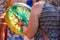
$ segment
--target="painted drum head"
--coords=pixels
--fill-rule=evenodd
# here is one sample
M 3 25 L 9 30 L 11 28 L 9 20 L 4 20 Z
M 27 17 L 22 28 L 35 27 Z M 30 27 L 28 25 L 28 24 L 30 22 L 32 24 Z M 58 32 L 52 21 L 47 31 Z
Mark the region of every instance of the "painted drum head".
M 23 25 L 28 26 L 28 23 L 30 15 L 31 7 L 26 4 L 22 3 L 15 3 L 7 9 L 5 17 L 6 22 L 8 26 L 11 30 L 17 34 L 22 35 L 24 35 L 23 30 Z M 23 24 L 21 25 L 20 25 L 22 20 Z

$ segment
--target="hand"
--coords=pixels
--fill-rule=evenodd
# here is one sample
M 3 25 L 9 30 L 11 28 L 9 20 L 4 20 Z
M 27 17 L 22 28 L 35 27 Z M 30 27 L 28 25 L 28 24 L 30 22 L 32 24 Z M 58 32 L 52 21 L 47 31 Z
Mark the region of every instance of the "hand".
M 17 24 L 22 27 L 24 26 L 23 22 L 20 20 L 19 19 Z
M 27 31 L 28 31 L 26 26 L 23 26 L 23 29 L 24 35 L 27 35 Z
M 23 26 L 23 31 L 26 32 L 27 32 L 27 28 L 29 27 Z

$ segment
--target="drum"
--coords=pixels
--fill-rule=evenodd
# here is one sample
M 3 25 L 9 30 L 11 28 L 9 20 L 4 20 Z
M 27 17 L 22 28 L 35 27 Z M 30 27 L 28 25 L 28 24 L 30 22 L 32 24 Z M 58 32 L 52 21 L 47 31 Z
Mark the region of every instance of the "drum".
M 5 17 L 6 23 L 7 23 L 9 28 L 17 34 L 22 35 L 24 35 L 23 30 L 23 25 L 28 26 L 28 23 L 30 15 L 31 7 L 26 4 L 22 3 L 15 3 L 7 9 Z M 23 23 L 22 25 L 18 25 L 21 24 L 21 20 Z

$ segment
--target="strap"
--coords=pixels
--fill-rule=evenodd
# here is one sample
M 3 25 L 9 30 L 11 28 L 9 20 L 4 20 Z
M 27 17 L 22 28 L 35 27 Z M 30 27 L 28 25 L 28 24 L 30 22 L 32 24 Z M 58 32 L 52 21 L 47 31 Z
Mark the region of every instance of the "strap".
M 40 1 L 36 3 L 34 3 L 40 6 L 38 10 L 40 11 L 38 12 L 39 14 L 39 18 L 40 18 L 41 13 L 45 3 L 44 1 Z M 40 32 L 43 36 L 45 40 L 50 40 L 48 36 L 42 27 L 39 25 L 39 28 Z M 41 19 L 39 19 L 39 20 L 40 20 Z M 38 38 L 37 37 L 37 39 L 38 39 Z
M 50 39 L 42 27 L 40 25 L 40 29 L 39 29 L 41 34 L 42 34 L 45 40 L 50 40 Z
M 39 25 L 40 30 L 39 28 L 41 34 L 42 34 L 45 40 L 50 40 L 48 36 L 42 27 Z M 46 2 L 41 1 L 39 2 L 41 7 L 40 6 L 40 10 L 39 17 L 41 14 L 42 10 L 45 3 Z

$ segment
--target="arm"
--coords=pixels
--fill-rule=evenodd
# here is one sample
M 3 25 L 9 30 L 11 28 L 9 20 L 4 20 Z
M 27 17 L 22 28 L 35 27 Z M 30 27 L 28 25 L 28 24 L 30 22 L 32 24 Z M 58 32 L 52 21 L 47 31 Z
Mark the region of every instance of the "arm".
M 32 38 L 35 34 L 38 28 L 38 15 L 37 10 L 35 6 L 33 6 L 31 12 L 29 22 L 27 30 L 25 33 L 25 34 L 28 38 Z
M 7 40 L 6 36 L 7 38 L 7 25 L 4 18 L 5 14 L 6 13 L 2 13 L 1 15 L 0 13 L 0 40 Z
M 26 32 L 25 30 L 27 29 L 25 28 L 24 32 L 27 37 L 29 38 L 33 38 L 38 28 L 38 19 L 40 16 L 40 14 L 42 10 L 42 5 L 41 5 L 38 3 L 37 3 L 33 5 L 32 8 L 29 21 L 28 27 Z

